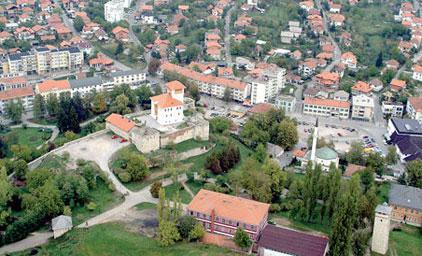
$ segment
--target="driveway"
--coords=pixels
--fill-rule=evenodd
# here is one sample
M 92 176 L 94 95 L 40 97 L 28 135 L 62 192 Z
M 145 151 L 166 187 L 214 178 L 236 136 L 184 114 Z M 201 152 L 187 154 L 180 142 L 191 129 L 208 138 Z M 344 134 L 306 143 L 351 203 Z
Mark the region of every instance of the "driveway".
M 113 183 L 117 191 L 124 195 L 130 193 L 131 193 L 115 176 L 109 168 L 108 166 L 108 162 L 110 158 L 115 152 L 128 145 L 129 145 L 129 142 L 121 143 L 119 139 L 115 139 L 113 140 L 109 134 L 103 134 L 93 137 L 87 138 L 77 143 L 66 146 L 57 152 L 57 154 L 63 154 L 63 152 L 68 152 L 71 158 L 75 159 L 82 159 L 90 161 L 97 163 L 102 170 L 106 173 L 108 177 Z
M 35 247 L 39 246 L 47 242 L 49 238 L 53 237 L 53 233 L 51 232 L 35 232 L 37 233 L 32 233 L 31 235 L 24 239 L 20 241 L 16 242 L 12 244 L 6 245 L 0 248 L 0 255 L 26 250 Z

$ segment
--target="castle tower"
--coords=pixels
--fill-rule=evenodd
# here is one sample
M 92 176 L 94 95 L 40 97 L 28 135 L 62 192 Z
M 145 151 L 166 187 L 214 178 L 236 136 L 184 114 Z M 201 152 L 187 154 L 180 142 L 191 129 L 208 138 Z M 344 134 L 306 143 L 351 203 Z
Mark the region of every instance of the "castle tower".
M 317 146 L 318 134 L 318 128 L 319 122 L 317 117 L 313 133 L 313 137 L 311 153 L 311 159 L 312 166 L 315 166 L 316 162 L 315 159 Z
M 392 208 L 387 205 L 387 202 L 382 205 L 378 205 L 375 210 L 375 217 L 373 231 L 371 249 L 372 251 L 383 255 L 387 253 L 389 241 L 390 223 L 390 219 Z

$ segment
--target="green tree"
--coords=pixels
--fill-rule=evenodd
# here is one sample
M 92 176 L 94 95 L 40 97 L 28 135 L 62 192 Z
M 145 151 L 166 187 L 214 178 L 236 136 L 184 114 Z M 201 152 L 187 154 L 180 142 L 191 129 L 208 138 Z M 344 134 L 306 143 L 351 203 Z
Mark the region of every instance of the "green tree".
M 398 160 L 397 151 L 396 153 L 396 148 L 393 146 L 389 146 L 388 149 L 387 156 L 386 154 L 385 160 L 387 164 L 392 165 L 396 164 Z
M 375 170 L 376 174 L 380 176 L 383 174 L 384 170 L 384 158 L 378 153 L 370 153 L 367 158 L 367 166 L 372 168 Z
M 0 169 L 0 211 L 3 211 L 7 204 L 11 199 L 14 193 L 12 184 L 10 182 L 8 178 L 6 168 L 3 166 L 1 166 Z M 1 224 L 1 220 L 0 222 Z
M 49 116 L 55 116 L 58 114 L 59 108 L 59 103 L 57 98 L 55 94 L 49 94 L 49 95 L 46 101 L 46 109 Z
M 261 171 L 260 164 L 255 160 L 251 158 L 245 160 L 245 161 L 240 168 L 241 173 L 241 183 L 243 188 L 246 189 L 253 199 L 262 202 L 270 202 L 272 197 L 271 185 L 272 183 L 270 176 L 265 173 Z
M 266 149 L 264 145 L 263 144 L 259 144 L 256 148 L 254 153 L 254 157 L 258 162 L 263 163 L 267 158 L 268 157 Z
M 422 188 L 422 160 L 418 159 L 410 162 L 407 164 L 406 169 L 407 175 L 406 180 L 409 186 L 413 186 L 415 187 Z
M 277 144 L 286 149 L 291 149 L 297 143 L 299 138 L 298 135 L 296 123 L 293 120 L 289 119 L 285 119 L 279 124 L 278 129 Z
M 226 87 L 224 91 L 223 98 L 224 101 L 229 102 L 231 99 L 232 98 L 231 93 L 231 89 L 228 87 Z
M 382 52 L 379 52 L 378 56 L 376 60 L 375 65 L 378 69 L 379 68 L 383 65 L 383 56 Z
M 315 218 L 316 211 L 317 201 L 319 195 L 322 170 L 320 164 L 314 167 L 309 163 L 306 168 L 306 172 L 304 181 L 303 202 L 304 200 L 303 219 L 309 222 Z
M 151 185 L 150 192 L 152 196 L 152 197 L 157 198 L 159 197 L 159 193 L 161 189 L 162 185 L 162 183 L 157 181 L 155 182 Z
M 123 53 L 124 49 L 123 44 L 120 42 L 119 42 L 116 48 L 114 53 L 116 56 L 122 53 Z
M 80 16 L 76 16 L 76 17 L 73 22 L 74 28 L 75 26 L 76 31 L 81 32 L 84 26 L 85 25 L 83 20 Z
M 212 118 L 209 122 L 211 132 L 216 133 L 223 133 L 229 130 L 232 125 L 232 121 L 230 119 L 223 117 L 214 117 L 216 118 Z
M 182 239 L 188 239 L 190 235 L 190 233 L 195 227 L 198 222 L 197 221 L 195 218 L 189 215 L 185 215 L 185 216 L 180 217 L 177 222 L 177 228 L 180 235 Z
M 36 189 L 29 195 L 24 195 L 23 199 L 22 204 L 28 211 L 38 212 L 42 212 L 46 216 L 52 216 L 57 215 L 62 213 L 63 211 L 64 204 L 61 198 L 60 192 L 56 186 L 54 186 L 53 181 L 48 181 L 43 186 Z
M 7 118 L 9 118 L 12 122 L 17 123 L 21 122 L 22 116 L 24 109 L 23 105 L 20 99 L 17 101 L 10 101 L 6 104 L 5 109 L 5 113 Z
M 193 229 L 189 232 L 188 240 L 191 241 L 196 241 L 201 239 L 205 234 L 205 230 L 203 226 L 199 223 L 196 223 L 196 224 Z
M 186 63 L 188 64 L 192 61 L 197 59 L 200 52 L 201 51 L 199 46 L 195 44 L 188 46 L 185 52 L 186 59 Z
M 238 228 L 236 231 L 236 232 L 233 239 L 236 245 L 243 249 L 248 248 L 252 245 L 252 242 L 248 234 L 242 228 Z
M 105 95 L 102 93 L 99 93 L 95 94 L 92 105 L 92 111 L 97 114 L 106 112 L 107 110 L 107 105 Z
M 160 245 L 164 247 L 169 246 L 175 244 L 176 241 L 180 240 L 180 235 L 175 224 L 176 223 L 174 223 L 170 221 L 161 221 L 159 224 L 157 237 L 160 244 Z
M 40 169 L 36 169 L 30 172 L 27 172 L 26 176 L 27 188 L 31 191 L 33 191 L 38 188 L 43 186 L 45 183 L 50 181 L 55 178 L 54 177 L 54 173 L 49 169 L 41 168 Z
M 111 112 L 121 114 L 127 114 L 131 112 L 130 108 L 128 107 L 129 103 L 129 99 L 126 95 L 122 94 L 118 96 L 117 96 L 113 102 L 112 103 L 110 109 Z
M 138 101 L 141 106 L 145 106 L 145 105 L 150 103 L 150 97 L 154 95 L 153 94 L 150 87 L 146 86 L 147 85 L 143 85 L 135 91 L 138 97 Z
M 14 167 L 10 170 L 15 173 L 15 177 L 20 180 L 24 180 L 26 176 L 27 171 L 28 173 L 28 168 L 27 164 L 24 159 L 20 159 L 16 161 L 14 161 L 13 166 Z
M 146 159 L 143 155 L 133 153 L 129 158 L 126 169 L 129 174 L 130 174 L 132 182 L 133 181 L 141 181 L 146 178 L 149 174 L 149 169 L 148 164 Z
M 349 150 L 346 154 L 346 159 L 348 163 L 356 164 L 359 165 L 363 165 L 365 160 L 363 156 L 364 150 L 362 143 L 357 141 L 353 141 L 355 142 L 352 142 Z
M 38 94 L 36 94 L 34 99 L 33 106 L 33 112 L 34 116 L 36 119 L 40 119 L 44 118 L 46 112 L 46 108 L 44 98 L 42 95 Z
M 153 76 L 155 76 L 161 64 L 161 63 L 158 59 L 154 58 L 152 58 L 148 65 L 148 73 Z
M 333 215 L 336 204 L 336 201 L 340 192 L 341 184 L 341 171 L 333 165 L 330 168 L 327 179 L 327 185 L 325 188 L 326 193 L 325 194 L 323 211 L 321 215 L 326 216 L 327 216 L 330 220 Z
M 278 163 L 273 159 L 267 158 L 262 166 L 262 168 L 263 172 L 270 177 L 271 183 L 270 190 L 271 188 L 272 197 L 272 201 L 277 201 L 279 198 L 283 190 L 287 180 L 287 174 L 280 167 Z

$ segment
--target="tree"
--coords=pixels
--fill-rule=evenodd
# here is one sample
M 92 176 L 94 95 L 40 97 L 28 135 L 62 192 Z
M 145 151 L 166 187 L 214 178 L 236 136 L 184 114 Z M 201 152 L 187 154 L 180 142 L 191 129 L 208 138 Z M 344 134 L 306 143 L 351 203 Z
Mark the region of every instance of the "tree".
M 70 109 L 68 116 L 69 124 L 69 130 L 73 131 L 74 133 L 78 133 L 81 131 L 80 124 L 80 120 L 78 117 L 78 115 L 74 107 L 72 106 Z
M 35 118 L 37 119 L 41 119 L 45 116 L 46 108 L 44 98 L 42 95 L 38 94 L 36 94 L 34 99 L 33 106 L 33 113 Z
M 7 118 L 9 118 L 12 122 L 17 123 L 21 121 L 22 116 L 24 109 L 23 105 L 20 99 L 17 101 L 10 101 L 6 104 L 5 109 L 5 113 Z
M 58 114 L 59 108 L 59 103 L 57 98 L 55 94 L 49 94 L 49 95 L 46 102 L 46 109 L 49 116 L 55 116 Z
M 415 187 L 422 188 L 422 160 L 418 159 L 419 160 L 415 160 L 408 163 L 406 167 L 407 176 L 406 180 L 409 186 L 413 186 Z
M 339 169 L 332 165 L 330 168 L 327 179 L 328 183 L 326 187 L 326 195 L 324 201 L 324 211 L 321 216 L 326 216 L 331 219 L 333 215 L 336 204 L 337 199 L 340 192 L 341 186 L 341 172 Z
M 2 138 L 4 137 L 0 137 L 0 158 L 3 158 L 7 156 L 9 150 L 7 142 Z
M 158 232 L 157 237 L 159 242 L 161 246 L 169 246 L 175 244 L 176 241 L 180 240 L 180 235 L 175 224 L 176 223 L 174 223 L 170 221 L 160 221 L 158 229 Z
M 296 124 L 293 120 L 289 119 L 285 119 L 279 124 L 278 129 L 277 144 L 286 149 L 289 149 L 293 147 L 297 143 L 299 138 L 298 135 Z
M 88 199 L 88 193 L 89 189 L 86 180 L 81 176 L 76 174 L 68 173 L 61 172 L 60 174 L 56 176 L 55 180 L 55 184 L 60 191 L 61 197 L 63 202 L 67 205 L 73 206 L 78 203 L 85 203 Z
M 263 144 L 259 144 L 256 148 L 254 153 L 254 157 L 258 162 L 263 163 L 265 163 L 264 162 L 268 156 L 267 153 L 265 146 Z
M 129 174 L 130 174 L 132 182 L 133 181 L 142 181 L 145 177 L 149 175 L 149 169 L 146 158 L 143 155 L 139 154 L 133 153 L 129 158 L 126 169 Z
M 51 170 L 43 168 L 39 169 L 36 169 L 32 171 L 27 173 L 26 176 L 27 188 L 31 191 L 43 186 L 45 183 L 53 179 L 55 175 L 54 174 Z
M 120 42 L 119 42 L 116 48 L 114 53 L 116 56 L 122 53 L 123 53 L 124 49 L 123 44 Z
M 150 192 L 152 196 L 152 197 L 157 198 L 159 197 L 159 191 L 161 190 L 162 184 L 162 183 L 157 181 L 155 182 L 151 185 Z
M 201 51 L 199 46 L 195 44 L 188 46 L 185 52 L 186 59 L 186 63 L 188 64 L 192 61 L 197 59 L 200 52 Z
M 230 119 L 223 117 L 214 117 L 216 118 L 212 118 L 209 122 L 211 132 L 216 133 L 223 133 L 229 130 L 232 125 L 232 121 Z
M 241 174 L 241 184 L 244 189 L 246 189 L 253 199 L 262 202 L 270 202 L 272 198 L 271 183 L 272 185 L 271 179 L 268 175 L 260 170 L 260 164 L 255 160 L 251 158 L 245 160 L 245 161 L 240 168 Z
M 233 238 L 236 245 L 243 249 L 248 248 L 252 245 L 252 242 L 249 236 L 242 228 L 238 228 Z
M 150 87 L 146 86 L 147 85 L 142 85 L 141 87 L 137 89 L 136 93 L 138 97 L 138 101 L 141 106 L 145 106 L 145 105 L 150 103 L 150 97 L 154 95 L 153 94 Z
M 129 103 L 129 99 L 126 95 L 122 94 L 118 96 L 117 96 L 113 102 L 112 103 L 110 109 L 111 112 L 121 114 L 127 114 L 131 112 L 130 108 L 128 107 Z
M 367 166 L 373 168 L 375 171 L 377 175 L 382 176 L 382 175 L 384 171 L 384 158 L 378 153 L 370 153 L 367 158 Z
M 304 182 L 303 198 L 304 206 L 303 213 L 302 215 L 304 220 L 308 222 L 315 218 L 316 211 L 317 201 L 319 195 L 320 187 L 321 176 L 322 170 L 320 165 L 316 165 L 314 168 L 310 162 L 306 168 L 306 172 Z
M 262 167 L 263 172 L 270 177 L 271 183 L 270 190 L 271 188 L 272 197 L 272 201 L 276 201 L 280 199 L 279 198 L 283 190 L 287 180 L 287 174 L 281 169 L 279 165 L 274 159 L 266 158 Z
M 182 239 L 188 239 L 191 231 L 193 230 L 198 222 L 197 221 L 195 218 L 189 215 L 185 215 L 185 216 L 180 217 L 177 222 L 177 228 L 180 235 Z
M 38 212 L 42 212 L 46 216 L 52 216 L 57 215 L 62 213 L 64 205 L 61 197 L 60 192 L 56 186 L 55 187 L 52 181 L 47 181 L 43 186 L 36 189 L 28 196 L 24 194 L 22 205 L 29 211 Z
M 201 239 L 205 234 L 205 230 L 203 226 L 199 223 L 196 223 L 196 224 L 193 229 L 189 232 L 188 240 L 191 241 L 196 241 Z
M 7 205 L 8 201 L 10 201 L 14 193 L 12 184 L 9 181 L 7 174 L 6 168 L 3 166 L 1 166 L 0 169 L 0 210 Z
M 19 159 L 13 163 L 11 171 L 15 173 L 15 177 L 20 180 L 24 180 L 26 176 L 27 171 L 28 173 L 28 168 L 27 164 L 23 159 Z
M 348 163 L 356 164 L 359 165 L 363 165 L 364 161 L 363 152 L 364 154 L 362 143 L 357 141 L 355 141 L 351 143 L 350 149 L 346 154 L 346 159 Z
M 385 160 L 387 164 L 392 165 L 396 164 L 398 160 L 397 151 L 396 153 L 396 148 L 393 146 L 389 146 L 388 149 L 387 156 L 386 154 Z
M 93 100 L 92 106 L 91 108 L 93 112 L 97 114 L 102 113 L 107 111 L 107 105 L 105 95 L 102 93 L 96 93 Z
M 231 89 L 228 87 L 226 87 L 224 91 L 223 98 L 224 101 L 229 102 L 232 97 L 231 96 Z
M 28 161 L 32 160 L 32 150 L 28 145 L 24 145 L 16 144 L 14 145 L 12 145 L 10 149 L 15 157 L 18 159 L 21 159 L 27 162 L 30 162 Z M 12 167 L 13 169 L 13 166 Z
M 376 60 L 375 65 L 378 69 L 379 68 L 383 65 L 383 56 L 382 52 L 379 52 L 378 56 Z
M 154 58 L 152 58 L 148 65 L 148 73 L 151 75 L 155 76 L 161 64 L 161 63 L 158 59 Z
M 76 16 L 73 22 L 74 28 L 75 26 L 76 31 L 81 32 L 84 26 L 85 25 L 83 20 L 80 16 Z

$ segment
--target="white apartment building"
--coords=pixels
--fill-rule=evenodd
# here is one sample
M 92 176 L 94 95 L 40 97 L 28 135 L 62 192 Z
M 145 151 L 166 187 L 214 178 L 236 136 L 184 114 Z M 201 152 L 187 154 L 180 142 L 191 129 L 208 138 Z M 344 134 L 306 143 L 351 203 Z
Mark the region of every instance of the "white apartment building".
M 12 101 L 16 102 L 20 101 L 22 104 L 25 111 L 29 111 L 32 110 L 33 105 L 34 93 L 33 88 L 30 86 L 26 87 L 18 88 L 9 89 L 11 90 L 0 91 L 0 113 L 4 113 L 4 110 L 7 104 Z
M 130 5 L 126 7 L 125 6 L 129 0 L 112 0 L 104 4 L 104 17 L 106 21 L 113 23 L 117 22 L 123 19 L 125 14 L 124 8 L 128 8 Z
M 169 125 L 182 122 L 184 117 L 183 111 L 184 89 L 184 85 L 178 81 L 173 81 L 166 84 L 167 92 L 163 94 L 151 97 L 151 117 L 155 119 L 159 124 L 164 125 Z
M 118 85 L 127 84 L 131 85 L 132 89 L 134 89 L 142 83 L 146 81 L 146 73 L 139 70 L 133 69 L 132 70 L 111 72 L 113 73 L 110 74 L 112 84 L 114 85 Z
M 416 120 L 420 123 L 422 124 L 422 97 L 409 97 L 408 100 L 406 107 L 406 111 L 410 118 Z
M 26 73 L 28 74 L 36 72 L 36 60 L 35 55 L 29 53 L 23 52 L 25 53 L 20 53 L 12 54 L 8 55 L 6 68 L 5 66 L 4 71 L 4 72 L 9 74 L 22 73 Z
M 352 119 L 363 120 L 367 121 L 372 120 L 374 113 L 374 100 L 373 98 L 363 94 L 361 94 L 352 97 Z
M 403 114 L 405 107 L 401 102 L 393 102 L 383 101 L 382 104 L 382 112 L 385 118 L 386 117 L 400 117 L 400 119 L 403 115 Z
M 322 99 L 309 97 L 305 97 L 304 104 L 303 113 L 305 114 L 321 116 L 330 117 L 336 117 L 340 118 L 345 119 L 349 118 L 350 103 L 345 101 L 339 101 L 331 99 Z
M 251 72 L 251 74 L 245 78 L 246 82 L 250 85 L 251 91 L 251 104 L 268 103 L 274 101 L 275 97 L 279 94 L 281 89 L 285 87 L 286 77 L 285 79 L 286 71 L 284 68 L 272 67 L 264 69 L 254 69 L 258 72 Z
M 285 95 L 283 95 L 276 98 L 275 104 L 278 108 L 282 109 L 286 112 L 293 112 L 295 108 L 296 102 L 296 98 L 293 96 Z
M 422 81 L 422 66 L 418 65 L 414 65 L 412 68 L 413 71 L 412 76 L 413 79 L 418 81 Z

